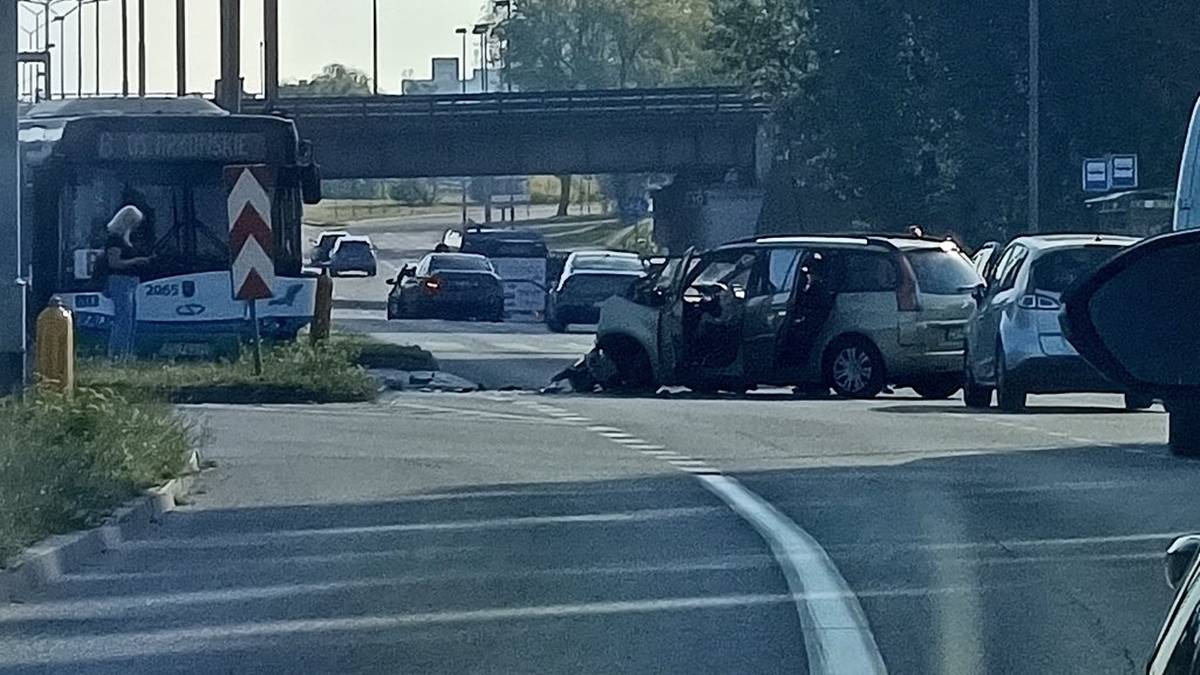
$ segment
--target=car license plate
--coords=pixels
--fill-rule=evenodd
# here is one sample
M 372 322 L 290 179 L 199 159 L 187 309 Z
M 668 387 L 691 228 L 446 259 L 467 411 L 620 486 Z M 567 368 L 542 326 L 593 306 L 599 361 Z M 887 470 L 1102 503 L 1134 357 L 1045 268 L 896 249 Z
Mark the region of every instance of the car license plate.
M 946 328 L 946 342 L 963 342 L 965 339 L 965 330 L 961 327 Z

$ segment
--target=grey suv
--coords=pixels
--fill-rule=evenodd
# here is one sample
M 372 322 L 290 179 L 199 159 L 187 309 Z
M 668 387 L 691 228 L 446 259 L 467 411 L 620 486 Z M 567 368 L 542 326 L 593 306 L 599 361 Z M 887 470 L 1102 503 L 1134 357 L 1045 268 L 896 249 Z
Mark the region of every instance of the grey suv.
M 977 307 L 968 326 L 964 378 L 964 400 L 971 407 L 988 407 L 995 389 L 998 407 L 1009 412 L 1024 409 L 1028 393 L 1119 392 L 1123 390 L 1088 364 L 1064 338 L 1059 320 L 1061 295 L 1072 285 L 1137 240 L 1129 237 L 1087 234 L 1066 234 L 1018 237 L 988 262 L 984 274 L 986 284 L 975 293 Z M 1126 396 L 1126 405 L 1132 409 L 1149 407 L 1153 402 L 1143 397 Z
M 595 352 L 589 356 L 589 369 L 602 384 L 622 388 L 682 384 L 692 388 L 742 390 L 762 384 L 830 388 L 843 397 L 870 398 L 889 385 L 910 386 L 927 398 L 947 398 L 960 388 L 965 324 L 973 306 L 970 293 L 982 281 L 954 243 L 915 237 L 840 236 L 776 236 L 729 244 L 697 256 L 689 255 L 636 283 L 628 297 L 611 298 L 602 305 Z

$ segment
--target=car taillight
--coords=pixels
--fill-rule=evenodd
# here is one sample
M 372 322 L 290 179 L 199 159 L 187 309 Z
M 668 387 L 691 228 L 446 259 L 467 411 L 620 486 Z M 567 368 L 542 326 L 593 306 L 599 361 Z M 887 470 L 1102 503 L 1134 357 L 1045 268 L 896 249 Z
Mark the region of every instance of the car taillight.
M 896 292 L 897 307 L 898 311 L 920 311 L 920 306 L 915 272 L 908 258 L 900 254 L 898 258 L 900 273 L 900 278 L 897 285 Z
M 422 286 L 426 293 L 432 295 L 438 293 L 441 289 L 442 285 L 440 280 L 436 277 L 428 277 L 422 281 Z
M 1051 297 L 1034 293 L 1036 294 L 1027 294 L 1020 297 L 1017 302 L 1017 306 L 1024 309 L 1055 310 L 1060 309 L 1061 305 L 1059 301 Z

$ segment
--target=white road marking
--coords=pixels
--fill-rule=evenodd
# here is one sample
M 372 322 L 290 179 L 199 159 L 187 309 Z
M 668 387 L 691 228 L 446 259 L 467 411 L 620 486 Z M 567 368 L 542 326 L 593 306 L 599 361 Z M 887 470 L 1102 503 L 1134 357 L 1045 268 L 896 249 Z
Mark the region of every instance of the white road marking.
M 694 459 L 649 443 L 616 427 L 593 425 L 586 429 L 648 456 L 664 460 L 677 469 L 690 473 L 756 531 L 766 541 L 783 573 L 801 622 L 809 673 L 816 675 L 886 675 L 887 670 L 857 596 L 840 573 L 827 553 L 814 538 L 762 498 L 702 460 Z
M 826 552 L 815 539 L 767 502 L 733 479 L 723 475 L 700 474 L 696 479 L 751 525 L 767 542 L 783 570 L 790 592 L 797 598 L 796 605 L 802 625 L 810 674 L 818 675 L 880 675 L 888 672 L 859 601 Z

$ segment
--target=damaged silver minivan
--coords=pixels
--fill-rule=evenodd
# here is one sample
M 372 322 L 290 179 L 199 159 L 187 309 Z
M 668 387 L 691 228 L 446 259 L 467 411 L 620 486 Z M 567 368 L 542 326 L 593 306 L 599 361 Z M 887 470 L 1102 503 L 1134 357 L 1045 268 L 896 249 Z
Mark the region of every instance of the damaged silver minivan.
M 587 382 L 617 390 L 652 390 L 661 386 L 682 385 L 698 391 L 747 391 L 761 385 L 795 386 L 807 391 L 828 391 L 850 398 L 871 398 L 890 386 L 911 387 L 925 398 L 947 398 L 960 389 L 965 326 L 974 305 L 971 292 L 983 282 L 954 243 L 910 236 L 845 236 L 775 236 L 728 244 L 700 255 L 689 254 L 662 265 L 635 285 L 625 297 L 612 297 L 602 305 L 596 347 L 576 370 Z

